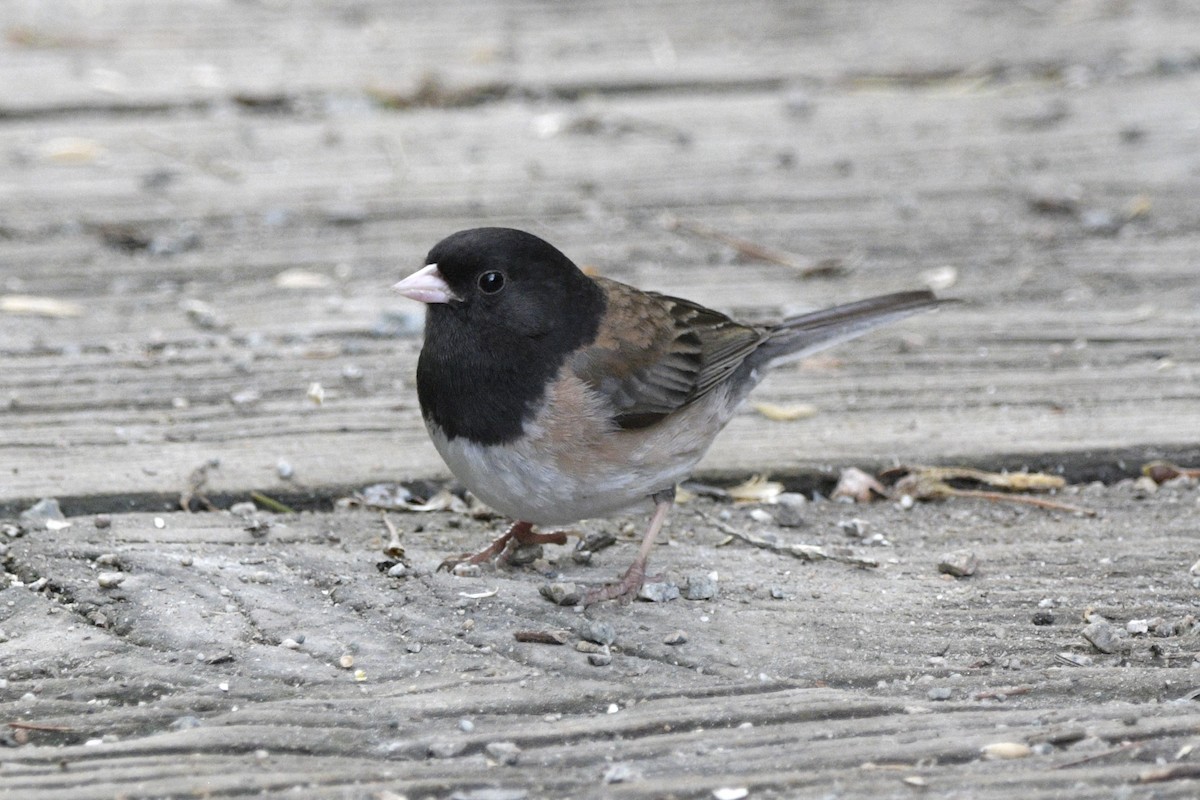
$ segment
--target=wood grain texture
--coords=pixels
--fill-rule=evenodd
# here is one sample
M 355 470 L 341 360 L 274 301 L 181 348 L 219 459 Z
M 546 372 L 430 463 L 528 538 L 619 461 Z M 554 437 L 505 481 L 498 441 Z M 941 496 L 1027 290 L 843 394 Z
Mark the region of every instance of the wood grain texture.
M 446 555 L 479 547 L 501 524 L 444 514 L 392 515 L 413 568 L 402 578 L 380 571 L 386 531 L 375 512 L 263 514 L 267 529 L 227 513 L 171 514 L 196 467 L 217 459 L 204 490 L 225 506 L 258 490 L 319 508 L 369 482 L 446 476 L 422 429 L 412 383 L 421 311 L 387 292 L 447 232 L 484 223 L 527 227 L 599 273 L 759 320 L 925 284 L 933 270 L 954 269 L 947 293 L 965 300 L 771 376 L 754 399 L 817 406 L 811 419 L 771 423 L 747 406 L 712 448 L 700 475 L 834 476 L 841 467 L 924 461 L 1061 469 L 1076 478 L 1130 476 L 1155 453 L 1200 461 L 1200 76 L 1196 9 L 1187 3 L 677 2 L 159 2 L 116 0 L 103 3 L 5 2 L 0 15 L 0 510 L 8 517 L 43 495 L 62 500 L 73 526 L 0 542 L 0 706 L 4 711 L 0 798 L 173 796 L 707 798 L 719 787 L 746 787 L 752 796 L 1052 798 L 1117 792 L 1132 798 L 1195 798 L 1193 685 L 1195 487 L 1082 486 L 1060 498 L 1100 511 L 1094 519 L 967 501 L 926 506 L 808 504 L 796 529 L 741 508 L 689 502 L 675 512 L 650 565 L 676 582 L 717 575 L 717 599 L 572 610 L 546 604 L 536 589 L 546 573 L 591 583 L 613 577 L 631 556 L 641 517 L 584 525 L 622 535 L 587 566 L 555 547 L 534 567 L 459 578 L 429 571 Z M 879 560 L 875 570 L 801 561 L 728 542 L 724 526 Z M 816 280 L 670 225 L 678 218 L 844 271 Z M 613 626 L 612 664 L 594 667 L 577 647 L 596 620 Z M 962 548 L 981 562 L 975 576 L 955 581 L 937 572 L 941 556 Z M 1099 613 L 1120 633 L 1115 653 L 1100 653 L 1080 632 Z M 73 304 L 78 316 L 20 316 L 22 295 Z M 1002 741 L 1035 747 L 1024 760 L 986 760 L 980 748 Z M 524 631 L 566 631 L 566 647 L 518 641 Z M 90 511 L 129 511 L 96 529 Z

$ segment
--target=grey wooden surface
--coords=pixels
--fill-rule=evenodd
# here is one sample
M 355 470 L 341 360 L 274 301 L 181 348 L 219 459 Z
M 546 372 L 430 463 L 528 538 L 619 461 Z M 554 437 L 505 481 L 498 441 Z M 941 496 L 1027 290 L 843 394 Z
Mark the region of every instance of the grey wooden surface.
M 304 785 L 305 796 L 446 796 L 498 784 L 539 796 L 708 796 L 723 784 L 753 786 L 756 796 L 909 795 L 923 788 L 901 782 L 925 764 L 933 796 L 1052 797 L 1124 783 L 1129 796 L 1194 796 L 1194 780 L 1139 784 L 1156 759 L 1184 767 L 1196 720 L 1187 702 L 1194 644 L 1186 624 L 1156 652 L 1148 639 L 1086 667 L 1066 666 L 1056 653 L 1089 651 L 1077 620 L 1092 605 L 1119 621 L 1191 614 L 1195 489 L 1138 500 L 1127 486 L 1095 492 L 1107 515 L 1097 522 L 955 504 L 914 511 L 813 506 L 810 527 L 777 535 L 842 546 L 841 519 L 866 514 L 892 539 L 900 563 L 869 574 L 826 562 L 793 574 L 781 556 L 714 544 L 721 535 L 684 508 L 661 559 L 672 574 L 716 569 L 736 587 L 711 603 L 601 608 L 625 653 L 606 671 L 569 648 L 512 644 L 512 617 L 532 629 L 585 623 L 536 597 L 536 573 L 487 573 L 478 586 L 439 575 L 395 582 L 375 571 L 381 527 L 372 514 L 282 516 L 261 541 L 230 516 L 168 514 L 196 468 L 215 460 L 204 489 L 224 505 L 258 491 L 318 510 L 368 482 L 447 476 L 421 429 L 412 382 L 421 312 L 387 291 L 444 234 L 476 224 L 507 224 L 538 232 L 595 271 L 756 319 L 942 280 L 962 302 L 773 375 L 754 399 L 816 405 L 813 418 L 773 423 L 747 406 L 712 448 L 701 477 L 771 473 L 810 488 L 842 467 L 924 461 L 1060 469 L 1075 479 L 1127 477 L 1152 456 L 1200 463 L 1200 9 L 1189 4 L 1074 1 L 1001 4 L 898 2 L 615 3 L 113 2 L 3 4 L 0 12 L 0 509 L 8 516 L 50 495 L 71 515 L 124 511 L 106 533 L 79 515 L 70 529 L 10 541 L 0 651 L 9 719 L 67 727 L 0 754 L 0 797 L 232 796 Z M 486 523 L 396 517 L 419 572 L 491 533 Z M 1084 748 L 1006 764 L 979 760 L 978 746 L 1061 724 L 1085 730 Z M 683 219 L 842 271 L 814 279 L 671 225 Z M 975 579 L 945 584 L 932 567 L 940 551 L 976 543 L 992 565 Z M 489 766 L 486 743 L 509 739 L 525 749 L 518 768 Z M 94 587 L 106 553 L 131 577 L 115 594 Z M 433 739 L 467 742 L 451 760 L 423 760 Z M 1029 618 L 1047 597 L 1060 609 L 1056 626 L 1031 628 Z M 898 571 L 905 619 L 876 590 Z M 626 544 L 585 573 L 596 580 L 623 567 Z M 601 783 L 609 759 L 630 764 L 637 781 Z M 913 640 L 905 626 L 933 617 L 941 639 Z M 928 702 L 927 690 L 963 679 L 949 704 Z M 1003 701 L 971 694 L 1024 684 L 1036 688 Z M 349 651 L 366 664 L 363 683 L 336 664 Z M 660 642 L 677 627 L 693 638 L 675 651 Z M 49 313 L 27 314 L 31 296 L 56 302 Z M 764 595 L 773 581 L 787 584 L 784 602 Z M 461 716 L 481 719 L 473 735 L 455 727 Z M 500 584 L 495 600 L 460 597 Z M 300 652 L 277 644 L 305 631 Z

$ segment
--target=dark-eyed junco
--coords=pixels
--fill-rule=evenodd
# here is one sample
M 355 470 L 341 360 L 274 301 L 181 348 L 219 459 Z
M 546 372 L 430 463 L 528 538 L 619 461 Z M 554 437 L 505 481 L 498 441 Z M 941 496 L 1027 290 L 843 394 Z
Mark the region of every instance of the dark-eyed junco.
M 427 265 L 394 286 L 402 295 L 428 304 L 424 343 L 416 369 L 419 401 L 432 441 L 454 475 L 483 502 L 517 522 L 488 548 L 458 561 L 477 563 L 503 555 L 511 543 L 566 543 L 564 533 L 537 534 L 532 525 L 559 525 L 612 514 L 650 498 L 656 505 L 638 554 L 621 581 L 591 591 L 584 603 L 635 595 L 643 584 L 648 554 L 672 504 L 677 483 L 686 477 L 753 387 L 774 367 L 940 303 L 928 290 L 890 294 L 793 317 L 773 325 L 747 325 L 690 301 L 645 291 L 609 279 L 587 276 L 559 250 L 533 234 L 506 228 L 476 228 L 449 235 L 428 252 Z

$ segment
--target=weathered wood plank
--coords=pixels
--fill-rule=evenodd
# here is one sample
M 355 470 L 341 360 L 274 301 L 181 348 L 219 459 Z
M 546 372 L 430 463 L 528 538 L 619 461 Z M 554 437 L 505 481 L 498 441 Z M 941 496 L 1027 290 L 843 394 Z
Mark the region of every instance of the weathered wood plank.
M 762 389 L 763 399 L 815 401 L 823 416 L 783 432 L 745 415 L 719 443 L 709 463 L 723 468 L 792 470 L 856 459 L 967 457 L 1180 443 L 1180 432 L 1197 430 L 1195 284 L 1189 249 L 1197 234 L 1185 221 L 1200 194 L 1176 165 L 1193 144 L 1195 79 L 1173 78 L 1150 97 L 1134 81 L 1093 87 L 1057 127 L 1033 132 L 1005 122 L 1030 103 L 1030 95 L 884 91 L 822 99 L 813 121 L 788 120 L 778 94 L 599 100 L 586 115 L 677 128 L 693 138 L 687 147 L 651 132 L 526 138 L 536 170 L 507 158 L 492 132 L 501 127 L 525 136 L 546 111 L 514 102 L 472 110 L 321 120 L 248 118 L 203 128 L 194 152 L 234 153 L 242 171 L 235 185 L 139 144 L 126 120 L 97 120 L 93 132 L 108 161 L 70 168 L 34 158 L 7 216 L 18 243 L 6 287 L 81 302 L 85 314 L 75 321 L 0 316 L 7 414 L 22 422 L 5 433 L 16 471 L 1 492 L 9 500 L 60 492 L 63 475 L 74 475 L 76 493 L 171 493 L 199 462 L 220 456 L 214 489 L 285 488 L 271 477 L 277 458 L 301 459 L 307 486 L 441 472 L 412 409 L 411 374 L 417 341 L 369 338 L 386 312 L 413 313 L 381 289 L 420 260 L 422 251 L 447 230 L 488 219 L 532 226 L 608 274 L 757 316 L 918 284 L 922 270 L 949 263 L 960 270 L 955 293 L 973 302 L 845 350 L 842 371 L 783 373 Z M 809 256 L 849 258 L 856 270 L 838 280 L 798 283 L 785 267 L 732 266 L 723 246 L 663 230 L 655 218 L 660 208 Z M 1152 198 L 1149 215 L 1110 239 L 1087 236 L 1073 216 L 1036 215 L 1026 204 L 1027 185 L 1048 180 L 1061 189 L 1083 170 L 1096 170 L 1081 203 L 1118 212 L 1142 193 Z M 121 224 L 146 237 L 199 238 L 199 248 L 164 258 L 113 250 L 89 224 Z M 325 290 L 280 290 L 274 277 L 297 265 L 329 277 Z M 159 169 L 180 169 L 183 176 L 164 197 L 137 189 L 137 177 Z M 408 164 L 399 178 L 375 142 L 396 136 L 402 123 Z M 199 331 L 184 311 L 194 299 L 208 303 L 228 330 Z M 5 127 L 8 147 L 33 149 L 48 123 Z M 1116 128 L 1137 119 L 1156 147 L 1122 144 Z M 198 120 L 154 123 L 163 140 L 184 142 Z M 313 380 L 328 388 L 327 407 L 311 409 L 302 395 Z M 250 157 L 238 141 L 248 125 L 261 145 Z M 329 162 L 328 127 L 347 132 Z M 475 163 L 447 170 L 457 155 L 475 150 Z M 259 402 L 235 407 L 231 397 L 257 391 Z M 1048 101 L 1060 90 L 1036 85 L 1027 91 Z M 1128 117 L 1113 121 L 1107 108 L 1128 102 Z M 916 333 L 923 341 L 897 355 L 897 343 Z M 853 167 L 848 177 L 831 166 L 845 153 Z M 922 412 L 895 415 L 890 400 Z M 792 167 L 779 167 L 779 153 L 792 153 Z M 881 102 L 892 125 L 878 128 Z M 274 433 L 275 453 L 258 443 Z M 1128 384 L 1131 366 L 1145 382 Z
M 899 790 L 906 775 L 924 778 L 933 796 L 950 796 L 968 785 L 978 797 L 1048 796 L 1085 786 L 1136 785 L 1157 757 L 1172 762 L 1196 729 L 1197 713 L 1182 702 L 1195 653 L 1187 554 L 1177 550 L 1200 515 L 1195 489 L 1178 486 L 1133 503 L 1130 488 L 1094 488 L 1068 499 L 1101 510 L 1102 518 L 1065 517 L 966 501 L 918 507 L 811 505 L 804 530 L 773 528 L 776 535 L 836 549 L 846 538 L 838 523 L 851 513 L 890 544 L 856 548 L 882 557 L 883 567 L 871 573 L 828 562 L 807 565 L 743 546 L 717 546 L 723 535 L 707 521 L 711 504 L 681 506 L 655 562 L 671 578 L 717 571 L 719 600 L 594 608 L 584 617 L 541 600 L 533 571 L 497 571 L 472 579 L 425 572 L 446 551 L 470 546 L 483 532 L 446 514 L 396 515 L 416 577 L 392 578 L 373 568 L 384 531 L 368 511 L 280 517 L 264 537 L 255 537 L 231 514 L 165 515 L 160 529 L 149 515 L 123 515 L 104 531 L 79 518 L 68 532 L 31 534 L 10 543 L 11 565 L 25 582 L 47 578 L 41 593 L 17 586 L 1 591 L 8 693 L 11 719 L 50 728 L 30 730 L 31 746 L 0 750 L 6 796 L 93 797 L 310 788 L 316 797 L 388 787 L 411 796 L 486 785 L 521 787 L 532 795 L 698 797 L 721 785 L 749 785 L 768 798 L 838 783 L 857 793 Z M 1111 656 L 1095 652 L 1080 634 L 1084 609 L 1114 621 L 1161 618 L 1158 636 L 1132 635 Z M 629 541 L 582 567 L 554 547 L 541 568 L 586 581 L 607 575 L 633 550 Z M 614 663 L 598 669 L 571 646 L 595 619 L 612 625 Z M 938 552 L 969 546 L 983 565 L 973 578 L 955 581 L 936 574 Z M 1026 761 L 1001 764 L 980 759 L 980 747 L 1001 741 L 1050 744 Z M 567 648 L 515 642 L 515 630 L 568 630 Z M 501 767 L 486 746 L 509 741 L 520 747 L 518 767 Z M 128 577 L 115 590 L 97 587 L 96 571 L 117 569 Z M 612 763 L 628 769 L 628 783 L 604 784 L 601 776 Z M 733 509 L 728 524 L 753 528 L 749 508 Z M 1187 780 L 1165 784 L 1166 796 L 1186 797 Z M 681 646 L 662 643 L 676 627 L 688 634 Z M 946 702 L 930 701 L 930 688 L 949 692 Z

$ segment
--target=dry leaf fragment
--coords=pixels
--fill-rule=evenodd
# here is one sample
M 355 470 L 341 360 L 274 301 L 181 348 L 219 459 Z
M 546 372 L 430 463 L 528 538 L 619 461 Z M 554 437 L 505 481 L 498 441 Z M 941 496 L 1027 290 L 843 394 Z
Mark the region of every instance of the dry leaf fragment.
M 889 493 L 873 476 L 857 468 L 851 467 L 842 471 L 837 485 L 832 494 L 833 498 L 847 497 L 862 503 L 870 502 L 875 496 L 887 497 Z
M 1160 460 L 1156 460 L 1143 465 L 1141 471 L 1143 475 L 1150 478 L 1159 484 L 1181 476 L 1191 479 L 1200 479 L 1200 468 L 1191 468 L 1181 467 L 1172 463 Z
M 753 405 L 754 410 L 768 419 L 774 421 L 791 421 L 810 418 L 819 413 L 815 405 L 803 403 L 787 405 L 783 405 L 767 402 L 758 402 Z
M 1007 760 L 1025 758 L 1032 754 L 1032 749 L 1026 744 L 1015 742 L 996 742 L 981 747 L 981 754 L 985 759 L 994 760 Z
M 768 503 L 775 502 L 779 495 L 783 493 L 785 486 L 781 483 L 771 481 L 764 475 L 754 475 L 742 483 L 728 490 L 729 497 L 736 502 L 749 503 L 749 502 Z
M 83 314 L 83 308 L 79 304 L 54 298 L 41 296 L 23 295 L 0 295 L 0 312 L 18 315 L 64 318 L 78 317 Z
M 956 480 L 971 481 L 1011 491 L 1030 492 L 1041 492 L 1057 490 L 1066 487 L 1066 481 L 1063 477 L 1041 473 L 1015 472 L 991 472 L 968 467 L 949 466 L 949 467 L 914 465 L 887 471 L 885 475 L 905 473 L 912 474 L 919 473 L 924 477 L 941 482 Z
M 965 467 L 926 467 L 914 466 L 887 470 L 881 477 L 901 476 L 893 485 L 891 493 L 893 497 L 917 500 L 938 500 L 954 497 L 972 497 L 997 502 L 1008 502 L 1030 505 L 1049 510 L 1055 510 L 1095 517 L 1094 510 L 1051 500 L 1001 492 L 957 488 L 949 484 L 947 480 L 970 480 L 1014 491 L 1048 491 L 1066 486 L 1063 478 L 1042 473 L 992 473 Z

